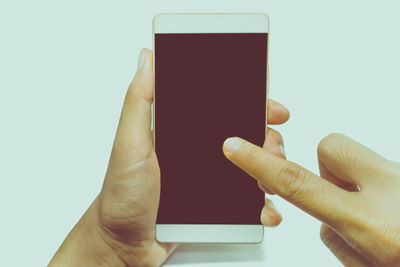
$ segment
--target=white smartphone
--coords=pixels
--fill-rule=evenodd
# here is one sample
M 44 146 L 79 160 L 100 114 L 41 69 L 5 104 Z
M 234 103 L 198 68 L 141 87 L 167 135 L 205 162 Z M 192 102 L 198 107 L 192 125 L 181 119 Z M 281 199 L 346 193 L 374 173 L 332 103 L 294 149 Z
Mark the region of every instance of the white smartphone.
M 258 187 L 256 181 L 225 158 L 222 151 L 223 142 L 228 137 L 239 136 L 262 147 L 265 137 L 267 116 L 268 66 L 267 62 L 268 52 L 269 16 L 262 13 L 164 13 L 155 15 L 153 22 L 153 61 L 155 85 L 153 109 L 153 137 L 161 175 L 161 190 L 156 229 L 156 239 L 161 242 L 259 243 L 263 240 L 264 230 L 260 220 L 260 213 L 265 201 L 265 194 Z

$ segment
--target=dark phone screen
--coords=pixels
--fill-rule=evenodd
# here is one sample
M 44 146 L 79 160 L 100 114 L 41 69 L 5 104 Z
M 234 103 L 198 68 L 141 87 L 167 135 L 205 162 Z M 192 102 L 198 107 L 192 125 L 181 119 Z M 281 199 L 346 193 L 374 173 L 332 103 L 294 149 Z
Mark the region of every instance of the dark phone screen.
M 267 33 L 202 33 L 184 34 L 155 34 L 155 148 L 161 170 L 161 193 L 157 224 L 260 224 L 260 213 L 264 203 L 264 194 L 258 187 L 256 181 L 224 157 L 222 150 L 223 141 L 228 137 L 237 136 L 261 146 L 265 140 L 266 117 L 266 97 Z

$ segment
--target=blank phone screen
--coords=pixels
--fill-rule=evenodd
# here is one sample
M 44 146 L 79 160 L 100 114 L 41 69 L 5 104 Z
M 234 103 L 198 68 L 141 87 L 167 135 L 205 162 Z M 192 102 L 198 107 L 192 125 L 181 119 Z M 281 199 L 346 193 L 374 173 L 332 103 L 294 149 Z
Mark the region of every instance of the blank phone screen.
M 161 175 L 161 192 L 157 224 L 260 224 L 260 213 L 264 204 L 264 193 L 259 189 L 255 180 L 228 160 L 221 151 L 225 138 L 236 136 L 243 138 L 261 147 L 265 139 L 266 121 L 267 33 L 220 33 L 166 34 L 155 34 L 155 144 Z

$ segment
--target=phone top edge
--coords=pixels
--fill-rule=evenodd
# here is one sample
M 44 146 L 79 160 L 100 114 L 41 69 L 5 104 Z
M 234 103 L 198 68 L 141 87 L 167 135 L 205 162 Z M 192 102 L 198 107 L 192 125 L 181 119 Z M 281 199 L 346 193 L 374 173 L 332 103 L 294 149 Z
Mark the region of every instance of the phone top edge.
M 153 34 L 162 33 L 268 33 L 269 31 L 270 17 L 265 13 L 260 12 L 238 13 L 231 13 L 218 12 L 216 13 L 158 13 L 153 16 L 152 22 Z
M 153 18 L 158 16 L 167 15 L 261 15 L 265 16 L 269 18 L 269 16 L 267 13 L 263 12 L 159 12 L 154 15 Z

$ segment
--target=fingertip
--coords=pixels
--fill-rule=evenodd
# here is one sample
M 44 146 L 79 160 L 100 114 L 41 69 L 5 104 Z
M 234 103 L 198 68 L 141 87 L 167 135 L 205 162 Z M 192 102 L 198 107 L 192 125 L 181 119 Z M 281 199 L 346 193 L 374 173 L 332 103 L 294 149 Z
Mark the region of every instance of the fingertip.
M 274 227 L 279 226 L 281 223 L 283 219 L 282 215 L 279 212 L 278 215 L 277 213 L 273 219 L 272 218 L 271 226 Z
M 273 100 L 269 100 L 268 111 L 268 124 L 280 124 L 284 123 L 288 121 L 290 117 L 290 113 L 288 109 L 282 104 Z
M 223 151 L 226 157 L 228 158 L 237 150 L 238 150 L 243 143 L 243 142 L 244 141 L 237 137 L 230 137 L 225 140 L 223 144 Z
M 262 224 L 266 226 L 273 227 L 274 227 L 280 224 L 282 220 L 282 215 L 277 211 L 276 207 L 272 201 L 270 199 L 266 198 L 265 200 L 265 204 L 263 208 L 260 216 Z
M 279 113 L 281 113 L 283 118 L 286 118 L 288 120 L 290 117 L 290 112 L 284 105 L 280 103 L 275 101 L 274 103 L 275 109 L 277 109 Z
M 264 226 L 271 227 L 275 227 L 279 225 L 282 221 L 282 217 L 280 213 L 276 211 L 272 210 L 268 208 L 264 207 L 262 211 L 260 216 L 261 222 Z
M 264 150 L 265 150 L 274 155 L 281 158 L 286 159 L 286 155 L 285 152 L 283 139 L 280 133 L 272 128 L 268 128 L 267 131 L 267 135 L 263 146 Z
M 150 103 L 152 103 L 153 99 L 153 94 L 154 94 L 153 90 L 154 84 L 153 78 L 152 59 L 152 51 L 146 48 L 142 48 L 139 53 L 137 65 L 137 70 L 133 79 L 130 84 L 128 88 L 127 96 L 128 100 L 132 97 L 137 96 L 141 97 Z
M 140 71 L 144 69 L 148 68 L 149 63 L 151 63 L 152 55 L 152 51 L 146 48 L 141 48 L 139 53 L 137 65 L 137 71 Z

